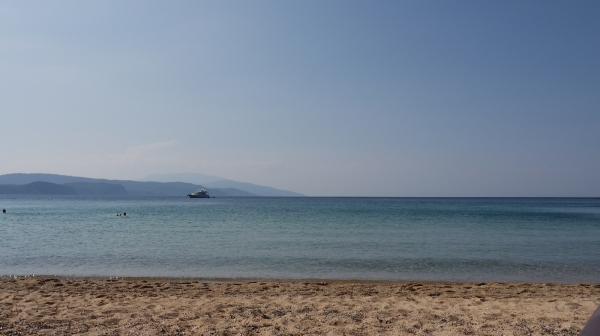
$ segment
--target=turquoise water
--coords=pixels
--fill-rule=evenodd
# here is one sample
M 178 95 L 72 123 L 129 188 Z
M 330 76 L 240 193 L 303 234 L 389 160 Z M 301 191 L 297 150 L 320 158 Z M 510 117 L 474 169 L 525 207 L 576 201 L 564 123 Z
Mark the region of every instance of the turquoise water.
M 0 208 L 7 208 L 7 214 L 0 214 L 0 275 L 123 276 L 189 277 L 208 278 L 425 280 L 473 281 L 600 282 L 600 199 L 497 198 L 226 198 L 204 199 L 141 197 L 133 198 L 0 196 Z M 115 215 L 121 212 L 127 212 L 127 217 Z

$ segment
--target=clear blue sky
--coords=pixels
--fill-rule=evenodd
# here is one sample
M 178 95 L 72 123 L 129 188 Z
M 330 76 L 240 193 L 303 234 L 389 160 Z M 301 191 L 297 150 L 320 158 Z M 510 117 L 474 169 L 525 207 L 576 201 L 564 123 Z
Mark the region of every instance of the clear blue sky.
M 0 3 L 0 173 L 37 172 L 120 179 L 138 179 L 154 173 L 197 172 L 299 192 L 314 196 L 600 196 L 600 1 L 297 1 L 5 1 Z

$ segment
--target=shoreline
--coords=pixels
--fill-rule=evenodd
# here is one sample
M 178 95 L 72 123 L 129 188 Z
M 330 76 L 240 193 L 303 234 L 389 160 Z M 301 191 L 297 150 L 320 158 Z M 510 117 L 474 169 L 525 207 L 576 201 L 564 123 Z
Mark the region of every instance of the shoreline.
M 544 285 L 589 285 L 591 286 L 600 285 L 600 280 L 597 282 L 563 282 L 541 281 L 493 281 L 488 280 L 480 281 L 430 280 L 408 279 L 404 280 L 368 279 L 312 278 L 273 278 L 245 277 L 214 277 L 160 276 L 78 276 L 56 275 L 42 275 L 0 275 L 0 280 L 21 279 L 34 278 L 38 279 L 79 280 L 111 280 L 134 281 L 184 282 L 209 283 L 230 283 L 239 282 L 243 283 L 264 282 L 279 282 L 286 283 L 309 282 L 346 283 L 385 284 L 392 284 L 411 283 L 415 282 L 431 284 L 463 284 L 468 283 L 473 284 L 477 283 L 492 284 L 521 284 Z
M 73 279 L 51 276 L 30 276 L 26 277 L 0 277 L 0 334 L 73 334 L 98 335 L 107 334 L 138 335 L 184 334 L 284 335 L 329 334 L 333 335 L 414 334 L 454 335 L 458 334 L 511 335 L 540 334 L 577 335 L 589 317 L 600 303 L 600 284 L 580 284 L 412 281 L 290 280 L 281 281 L 228 279 L 221 281 L 193 278 L 151 278 Z

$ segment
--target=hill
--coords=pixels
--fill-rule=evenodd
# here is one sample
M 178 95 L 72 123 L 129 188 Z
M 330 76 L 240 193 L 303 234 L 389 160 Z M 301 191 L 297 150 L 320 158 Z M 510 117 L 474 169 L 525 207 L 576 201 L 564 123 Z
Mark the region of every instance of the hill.
M 0 194 L 25 195 L 127 195 L 127 190 L 122 186 L 117 184 L 101 183 L 78 182 L 59 184 L 41 181 L 38 181 L 26 184 L 0 184 Z
M 114 184 L 101 182 L 94 183 L 90 182 L 72 182 L 63 184 L 63 185 L 71 188 L 76 191 L 77 195 L 94 195 L 117 196 L 128 195 L 128 193 L 124 186 L 118 184 Z
M 294 192 L 245 182 L 240 182 L 227 179 L 216 176 L 194 173 L 181 173 L 179 174 L 156 174 L 148 176 L 142 180 L 145 181 L 168 182 L 182 182 L 200 184 L 204 186 L 208 189 L 230 189 L 232 188 L 244 191 L 258 196 L 279 197 L 302 197 L 306 195 Z
M 192 192 L 205 186 L 182 182 L 147 182 L 124 180 L 117 180 L 99 179 L 52 174 L 27 174 L 18 173 L 12 174 L 0 175 L 0 193 L 7 193 L 12 194 L 19 193 L 30 194 L 35 191 L 24 191 L 34 187 L 25 187 L 23 186 L 38 182 L 44 182 L 60 186 L 53 189 L 49 186 L 41 187 L 45 193 L 36 193 L 42 195 L 49 195 L 53 194 L 60 195 L 121 195 L 144 196 L 184 196 Z M 258 195 L 233 188 L 206 188 L 212 196 L 218 197 L 233 196 L 256 196 Z M 48 193 L 55 189 L 55 193 Z M 66 190 L 70 190 L 68 194 Z
M 262 186 L 249 183 L 245 182 L 241 182 L 230 180 L 225 179 L 223 180 L 206 183 L 203 185 L 207 188 L 233 188 L 245 191 L 249 193 L 255 194 L 260 196 L 279 197 L 301 197 L 306 196 L 299 193 L 283 190 L 278 189 L 266 186 Z
M 0 185 L 0 194 L 23 195 L 76 195 L 77 193 L 74 189 L 64 185 L 47 182 L 38 181 L 23 185 L 18 185 L 14 184 L 10 185 Z

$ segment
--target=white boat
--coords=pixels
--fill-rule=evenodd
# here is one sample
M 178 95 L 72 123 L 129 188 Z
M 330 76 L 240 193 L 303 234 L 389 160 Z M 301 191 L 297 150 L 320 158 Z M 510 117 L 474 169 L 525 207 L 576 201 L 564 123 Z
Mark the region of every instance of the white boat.
M 188 197 L 193 198 L 210 198 L 209 194 L 207 193 L 206 189 L 202 188 L 204 189 L 200 189 L 192 193 L 187 195 Z

